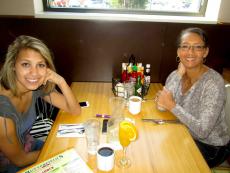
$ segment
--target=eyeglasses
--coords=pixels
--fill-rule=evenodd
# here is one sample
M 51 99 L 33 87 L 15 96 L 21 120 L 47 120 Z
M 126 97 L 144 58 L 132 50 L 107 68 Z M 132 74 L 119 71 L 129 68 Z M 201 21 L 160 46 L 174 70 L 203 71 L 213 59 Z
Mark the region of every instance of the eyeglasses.
M 179 48 L 184 51 L 189 51 L 191 49 L 195 51 L 201 51 L 206 47 L 202 45 L 180 45 Z

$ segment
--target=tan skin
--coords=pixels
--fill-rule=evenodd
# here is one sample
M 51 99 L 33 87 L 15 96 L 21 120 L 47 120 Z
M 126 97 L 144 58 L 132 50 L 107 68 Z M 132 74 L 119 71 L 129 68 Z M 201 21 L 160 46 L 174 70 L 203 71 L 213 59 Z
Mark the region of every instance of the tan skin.
M 64 78 L 59 75 L 47 67 L 44 58 L 37 52 L 31 49 L 24 49 L 19 52 L 15 64 L 15 71 L 17 78 L 17 89 L 21 96 L 14 96 L 10 90 L 6 90 L 2 87 L 0 87 L 0 95 L 4 95 L 8 97 L 18 112 L 22 113 L 27 111 L 30 106 L 32 98 L 32 92 L 40 86 L 47 83 L 48 81 L 56 84 L 61 89 L 62 93 L 55 91 L 51 92 L 50 95 L 53 105 L 65 111 L 77 115 L 81 113 L 81 109 L 70 88 L 64 79 Z M 14 122 L 11 119 L 7 118 L 0 117 L 0 149 L 9 160 L 17 166 L 21 167 L 35 162 L 39 155 L 40 151 L 35 151 L 26 153 L 23 147 L 19 141 L 17 136 Z M 43 98 L 45 101 L 50 102 L 49 95 Z M 5 129 L 5 123 L 6 121 L 6 128 Z M 7 128 L 7 137 L 6 134 L 6 130 Z
M 180 76 L 182 76 L 182 94 L 186 94 L 193 85 L 208 69 L 208 67 L 203 64 L 203 60 L 208 54 L 209 50 L 208 48 L 204 48 L 200 51 L 196 51 L 192 48 L 188 49 L 190 50 L 185 51 L 180 48 L 178 48 L 177 52 L 179 59 L 180 57 L 180 62 L 178 66 L 178 70 L 177 71 Z M 164 88 L 163 90 L 158 92 L 157 97 L 157 104 L 166 109 L 170 111 L 176 106 L 176 103 L 173 97 L 171 92 Z M 187 33 L 183 35 L 181 40 L 181 44 L 194 45 L 204 45 L 204 43 L 202 39 L 198 34 L 192 33 Z

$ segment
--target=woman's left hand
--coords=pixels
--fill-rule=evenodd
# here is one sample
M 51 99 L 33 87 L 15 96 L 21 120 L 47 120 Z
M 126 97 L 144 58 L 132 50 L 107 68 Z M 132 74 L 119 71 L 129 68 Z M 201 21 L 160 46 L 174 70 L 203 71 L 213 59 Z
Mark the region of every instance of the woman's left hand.
M 60 84 L 63 79 L 64 81 L 64 78 L 55 72 L 48 68 L 47 71 L 45 78 L 44 77 L 43 85 L 46 85 L 47 81 L 54 83 L 58 85 Z
M 157 104 L 162 107 L 170 111 L 175 107 L 176 103 L 171 92 L 164 87 L 163 90 L 159 91 L 157 94 Z

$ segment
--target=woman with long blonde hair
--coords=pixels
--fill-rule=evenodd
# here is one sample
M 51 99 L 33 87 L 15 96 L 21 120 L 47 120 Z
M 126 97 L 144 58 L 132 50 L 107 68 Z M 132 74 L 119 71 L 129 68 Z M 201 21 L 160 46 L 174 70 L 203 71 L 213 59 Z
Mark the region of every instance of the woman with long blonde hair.
M 36 119 L 36 115 L 35 104 L 37 99 L 40 98 L 56 107 L 73 114 L 80 115 L 80 107 L 70 88 L 63 77 L 56 73 L 51 54 L 47 46 L 39 39 L 29 36 L 22 35 L 16 38 L 14 42 L 9 46 L 5 62 L 0 73 L 0 151 L 0 172 L 9 172 L 11 173 L 16 172 L 21 168 L 34 163 L 38 158 L 43 142 L 38 140 L 33 139 L 29 132 Z M 61 92 L 55 91 L 55 85 L 59 88 Z

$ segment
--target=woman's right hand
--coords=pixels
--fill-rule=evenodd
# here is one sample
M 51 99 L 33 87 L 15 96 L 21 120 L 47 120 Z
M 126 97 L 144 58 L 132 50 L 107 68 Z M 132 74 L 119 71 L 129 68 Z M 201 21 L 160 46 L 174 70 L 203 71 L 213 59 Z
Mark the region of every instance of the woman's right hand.
M 178 66 L 178 70 L 177 71 L 178 73 L 181 77 L 185 74 L 186 70 L 184 65 L 180 62 Z
M 164 87 L 163 90 L 159 91 L 157 94 L 156 101 L 159 106 L 166 109 L 170 111 L 176 106 L 176 103 L 171 92 Z

